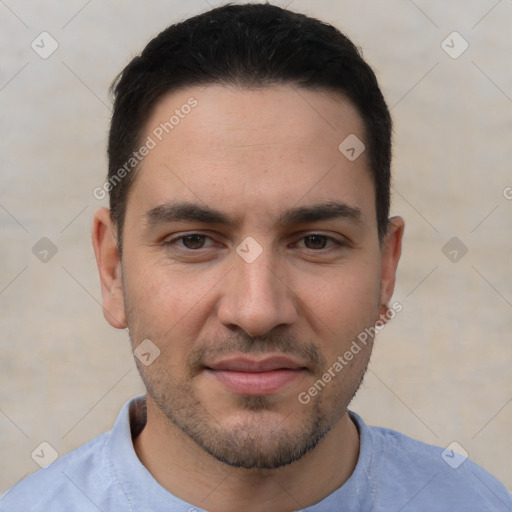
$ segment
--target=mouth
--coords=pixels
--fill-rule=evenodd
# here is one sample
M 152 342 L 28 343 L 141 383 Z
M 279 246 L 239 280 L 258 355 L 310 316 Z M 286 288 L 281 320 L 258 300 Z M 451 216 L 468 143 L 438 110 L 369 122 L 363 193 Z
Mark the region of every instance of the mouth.
M 238 394 L 253 396 L 269 395 L 282 390 L 301 377 L 308 371 L 306 366 L 300 362 L 286 356 L 267 356 L 263 358 L 235 357 L 212 363 L 205 367 L 206 372 L 227 389 Z

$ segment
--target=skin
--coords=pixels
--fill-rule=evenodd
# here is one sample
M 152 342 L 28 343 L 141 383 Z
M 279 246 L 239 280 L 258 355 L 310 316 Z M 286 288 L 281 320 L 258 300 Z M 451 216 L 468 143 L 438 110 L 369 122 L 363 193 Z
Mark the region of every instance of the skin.
M 379 244 L 375 207 L 375 193 L 365 152 L 352 163 L 337 148 L 350 133 L 365 141 L 362 119 L 349 101 L 336 93 L 299 89 L 286 85 L 252 90 L 216 85 L 182 89 L 163 97 L 149 117 L 142 140 L 193 95 L 199 103 L 144 159 L 128 197 L 123 237 L 123 261 L 117 252 L 117 232 L 106 209 L 100 209 L 94 217 L 93 240 L 102 286 L 105 318 L 116 328 L 128 328 L 134 348 L 149 338 L 161 352 L 149 367 L 136 360 L 147 390 L 147 425 L 133 443 L 138 457 L 160 484 L 180 498 L 206 510 L 289 511 L 311 506 L 341 486 L 352 474 L 359 454 L 359 434 L 346 410 L 362 379 L 371 354 L 371 342 L 306 405 L 298 400 L 350 346 L 353 339 L 385 314 L 393 292 L 404 226 L 402 218 L 391 218 L 385 239 Z M 236 354 L 261 359 L 270 355 L 287 354 L 304 368 L 294 380 L 271 394 L 250 396 L 232 391 L 204 368 L 213 362 Z M 185 201 L 219 210 L 233 221 L 228 225 L 186 219 L 174 222 L 149 222 L 147 213 L 157 206 Z M 283 214 L 293 208 L 341 202 L 359 215 L 283 224 Z M 263 252 L 249 264 L 235 250 L 249 236 L 256 240 Z M 178 240 L 191 234 L 206 236 Z

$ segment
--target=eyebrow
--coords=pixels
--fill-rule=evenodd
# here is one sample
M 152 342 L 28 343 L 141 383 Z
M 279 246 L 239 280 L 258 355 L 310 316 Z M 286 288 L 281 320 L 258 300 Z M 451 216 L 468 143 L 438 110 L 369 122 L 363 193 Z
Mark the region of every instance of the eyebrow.
M 326 220 L 344 219 L 359 222 L 363 219 L 363 215 L 360 208 L 337 202 L 331 201 L 332 202 L 318 204 L 290 209 L 281 216 L 279 222 L 284 225 L 290 225 L 310 223 Z
M 187 202 L 167 202 L 151 209 L 144 214 L 144 218 L 150 227 L 154 227 L 158 225 L 184 221 L 194 221 L 205 224 L 233 226 L 240 222 L 230 217 L 221 211 L 205 205 Z M 363 216 L 361 209 L 344 203 L 330 201 L 330 202 L 298 207 L 288 210 L 281 215 L 277 223 L 286 226 L 311 223 L 326 220 L 344 219 L 361 223 Z
M 145 213 L 144 217 L 147 223 L 152 227 L 161 224 L 183 221 L 195 221 L 206 224 L 231 225 L 235 223 L 226 215 L 220 211 L 207 206 L 200 205 L 195 203 L 181 202 L 175 203 L 167 202 L 153 208 Z

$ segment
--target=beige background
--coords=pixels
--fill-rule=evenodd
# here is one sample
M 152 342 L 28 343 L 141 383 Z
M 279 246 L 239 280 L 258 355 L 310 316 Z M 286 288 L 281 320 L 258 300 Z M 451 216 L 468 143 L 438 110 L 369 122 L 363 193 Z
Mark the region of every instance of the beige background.
M 512 0 L 423 1 L 419 0 L 316 1 L 294 0 L 289 7 L 333 22 L 357 42 L 377 73 L 395 119 L 394 195 L 392 212 L 406 217 L 407 231 L 395 298 L 403 304 L 403 311 L 381 332 L 369 374 L 352 408 L 370 423 L 392 428 L 441 447 L 457 440 L 473 459 L 511 488 L 512 365 L 512 199 L 512 172 L 512 90 L 511 43 Z M 37 468 L 30 454 L 41 441 L 48 441 L 61 455 L 111 427 L 122 403 L 142 390 L 130 351 L 127 334 L 107 326 L 100 311 L 101 295 L 90 239 L 91 215 L 100 204 L 92 195 L 93 188 L 103 183 L 106 170 L 105 145 L 110 110 L 107 89 L 112 79 L 151 37 L 171 23 L 221 3 L 213 0 L 136 2 L 119 0 L 16 2 L 0 1 L 0 103 L 1 107 L 0 270 L 1 351 L 0 378 L 0 493 Z M 31 42 L 45 30 L 60 44 L 56 52 L 44 60 L 31 49 Z M 455 30 L 470 44 L 460 58 L 452 59 L 440 45 Z M 468 253 L 455 264 L 442 253 L 442 246 L 455 235 L 468 247 Z M 47 237 L 57 246 L 58 253 L 44 264 L 31 251 L 40 238 Z

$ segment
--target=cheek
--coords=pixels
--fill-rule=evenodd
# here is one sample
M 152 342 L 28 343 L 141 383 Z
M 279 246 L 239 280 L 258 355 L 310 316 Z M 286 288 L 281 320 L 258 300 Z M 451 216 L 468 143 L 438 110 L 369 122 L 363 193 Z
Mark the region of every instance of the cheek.
M 132 258 L 126 265 L 125 293 L 127 297 L 128 306 L 127 311 L 128 321 L 131 332 L 139 337 L 153 337 L 162 349 L 170 349 L 172 339 L 187 337 L 193 339 L 200 327 L 208 315 L 209 297 L 219 279 L 207 272 L 201 272 L 198 268 L 183 271 L 163 262 L 144 264 Z M 172 344 L 173 353 L 179 351 L 179 344 Z
M 298 281 L 298 296 L 304 304 L 304 314 L 308 317 L 308 321 L 313 328 L 325 352 L 331 356 L 343 353 L 347 344 L 367 327 L 373 325 L 378 317 L 380 286 L 378 264 L 361 264 L 341 267 L 337 270 L 331 268 L 322 275 L 303 275 Z

